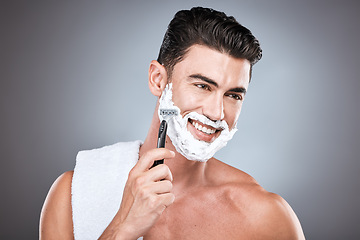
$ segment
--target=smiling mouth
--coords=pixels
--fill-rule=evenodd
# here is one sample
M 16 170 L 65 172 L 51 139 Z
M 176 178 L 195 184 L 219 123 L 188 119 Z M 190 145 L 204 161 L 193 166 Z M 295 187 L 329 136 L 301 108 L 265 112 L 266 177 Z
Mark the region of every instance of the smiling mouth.
M 208 134 L 206 135 L 211 135 L 217 132 L 221 131 L 221 129 L 216 129 L 210 126 L 202 124 L 197 121 L 193 120 L 189 118 L 189 121 L 195 128 L 203 133 Z

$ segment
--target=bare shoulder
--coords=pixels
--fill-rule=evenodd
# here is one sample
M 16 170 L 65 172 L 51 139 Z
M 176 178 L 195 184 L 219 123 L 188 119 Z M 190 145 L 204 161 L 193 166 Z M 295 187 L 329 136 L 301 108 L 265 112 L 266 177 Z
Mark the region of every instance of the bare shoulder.
M 73 239 L 72 209 L 71 206 L 71 186 L 73 174 L 73 171 L 68 171 L 59 176 L 54 182 L 51 187 L 48 193 L 43 206 L 41 213 L 40 220 L 40 224 L 39 231 L 40 239 L 57 239 L 61 236 L 62 239 Z
M 268 192 L 264 190 L 262 193 L 257 194 L 254 203 L 258 207 L 254 208 L 254 212 L 252 220 L 252 224 L 258 233 L 262 233 L 263 239 L 295 239 L 293 240 L 301 239 L 305 239 L 301 225 L 296 215 L 290 205 L 280 196 L 276 194 Z
M 222 162 L 217 160 L 216 160 L 211 163 L 214 170 L 214 176 L 218 176 L 213 180 L 219 183 L 227 197 L 239 212 L 237 219 L 232 219 L 235 221 L 244 223 L 244 218 L 246 218 L 247 232 L 248 236 L 252 239 L 290 239 L 294 240 L 301 239 L 305 239 L 300 223 L 296 215 L 290 206 L 281 196 L 267 191 L 262 187 L 258 183 L 253 177 L 246 173 Z M 245 230 L 242 228 L 236 228 L 242 231 Z

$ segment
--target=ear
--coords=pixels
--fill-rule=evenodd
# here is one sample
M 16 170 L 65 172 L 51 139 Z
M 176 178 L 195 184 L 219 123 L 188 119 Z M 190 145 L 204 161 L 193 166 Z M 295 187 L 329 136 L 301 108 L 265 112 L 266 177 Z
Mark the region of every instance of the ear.
M 157 61 L 153 60 L 150 64 L 149 69 L 149 88 L 153 95 L 160 97 L 162 92 L 164 89 L 166 85 L 168 80 L 167 77 L 167 72 L 164 66 L 162 65 Z

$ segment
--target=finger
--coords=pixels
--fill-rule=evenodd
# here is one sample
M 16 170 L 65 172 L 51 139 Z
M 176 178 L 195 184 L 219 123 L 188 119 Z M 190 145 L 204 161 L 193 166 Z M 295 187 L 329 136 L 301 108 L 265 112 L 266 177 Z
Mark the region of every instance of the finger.
M 171 182 L 172 181 L 166 180 L 162 180 L 164 181 L 160 181 L 154 182 L 152 183 L 147 186 L 150 190 L 149 191 L 153 192 L 151 193 L 160 194 L 169 193 L 171 190 L 173 186 Z
M 159 198 L 162 205 L 166 207 L 170 206 L 174 201 L 175 199 L 175 195 L 172 193 L 166 193 L 158 195 Z
M 141 171 L 145 171 L 149 169 L 153 164 L 155 160 L 158 160 L 166 158 L 173 158 L 175 155 L 176 154 L 172 151 L 168 149 L 164 148 L 155 148 L 157 149 L 152 149 L 146 152 L 139 160 L 134 168 L 137 170 Z
M 146 174 L 146 178 L 148 181 L 157 182 L 155 181 L 165 180 L 163 179 L 168 180 L 172 182 L 173 180 L 172 174 L 169 168 L 166 164 L 160 164 L 162 165 L 157 165 L 157 166 L 150 169 Z

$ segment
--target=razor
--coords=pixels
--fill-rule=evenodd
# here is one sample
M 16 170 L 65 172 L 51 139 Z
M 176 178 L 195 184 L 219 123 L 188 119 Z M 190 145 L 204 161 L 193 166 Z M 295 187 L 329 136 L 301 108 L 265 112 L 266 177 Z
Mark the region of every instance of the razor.
M 170 109 L 160 109 L 159 111 L 160 115 L 163 119 L 160 125 L 159 129 L 157 145 L 157 148 L 165 148 L 166 135 L 167 131 L 167 121 L 173 117 L 178 115 L 179 113 L 178 109 L 174 108 Z M 162 160 L 155 160 L 153 166 L 151 167 L 154 167 L 160 164 L 162 164 L 164 163 L 164 159 L 160 159 Z

